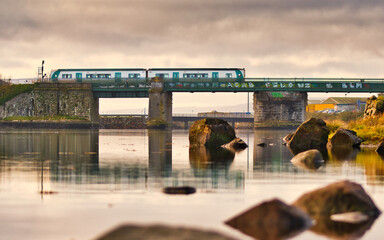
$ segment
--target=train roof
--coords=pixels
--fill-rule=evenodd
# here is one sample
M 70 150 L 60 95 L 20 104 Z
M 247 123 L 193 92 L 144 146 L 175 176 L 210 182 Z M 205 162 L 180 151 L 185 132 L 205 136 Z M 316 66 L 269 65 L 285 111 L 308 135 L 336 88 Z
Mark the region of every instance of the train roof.
M 207 71 L 222 70 L 245 70 L 245 68 L 150 68 L 149 71 L 156 71 L 173 70 L 179 70 L 177 71 L 186 70 L 203 70 Z
M 73 69 L 56 69 L 52 71 L 128 71 L 126 70 L 133 71 L 146 71 L 146 69 L 144 68 L 77 68 Z

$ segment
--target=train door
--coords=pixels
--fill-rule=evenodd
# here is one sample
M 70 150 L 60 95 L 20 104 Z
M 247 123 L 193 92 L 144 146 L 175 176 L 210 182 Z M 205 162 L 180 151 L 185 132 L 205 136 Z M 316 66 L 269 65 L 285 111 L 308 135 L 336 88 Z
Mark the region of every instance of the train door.
M 76 81 L 78 82 L 82 82 L 82 73 L 76 73 Z
M 175 81 L 175 82 L 179 81 L 179 72 L 173 72 L 173 81 Z
M 217 81 L 219 77 L 219 73 L 217 72 L 212 72 L 212 79 L 213 81 Z
M 120 83 L 121 81 L 121 72 L 116 72 L 115 75 L 115 81 L 116 83 Z

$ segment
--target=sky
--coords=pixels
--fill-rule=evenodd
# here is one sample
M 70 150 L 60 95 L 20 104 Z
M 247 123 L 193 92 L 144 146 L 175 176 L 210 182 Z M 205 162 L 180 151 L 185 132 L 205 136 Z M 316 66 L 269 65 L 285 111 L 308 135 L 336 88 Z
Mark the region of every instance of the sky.
M 3 77 L 20 78 L 36 77 L 38 68 L 44 58 L 46 72 L 59 68 L 127 68 L 186 67 L 236 67 L 245 68 L 247 77 L 345 77 L 384 78 L 384 1 L 375 0 L 192 0 L 53 0 L 0 0 L 0 73 Z M 218 101 L 217 105 L 243 102 L 247 95 L 241 94 L 223 95 L 197 94 L 194 101 L 190 96 L 174 95 L 174 107 L 179 108 L 192 107 L 195 101 L 204 103 Z M 104 100 L 101 104 L 101 108 L 110 108 L 117 107 L 116 101 Z M 140 100 L 140 105 L 146 106 L 146 100 Z M 124 104 L 123 108 L 127 108 L 129 104 Z

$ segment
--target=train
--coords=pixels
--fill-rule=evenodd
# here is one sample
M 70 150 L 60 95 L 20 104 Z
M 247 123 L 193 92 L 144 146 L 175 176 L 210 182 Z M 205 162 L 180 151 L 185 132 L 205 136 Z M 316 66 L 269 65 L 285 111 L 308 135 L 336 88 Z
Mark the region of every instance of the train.
M 205 81 L 203 80 L 212 81 L 230 80 L 237 81 L 242 81 L 245 77 L 245 68 L 151 68 L 147 69 L 141 68 L 127 68 L 105 69 L 99 68 L 101 69 L 61 69 L 51 70 L 50 79 L 53 82 L 127 82 L 131 81 L 146 82 L 155 77 L 160 77 L 167 81 Z

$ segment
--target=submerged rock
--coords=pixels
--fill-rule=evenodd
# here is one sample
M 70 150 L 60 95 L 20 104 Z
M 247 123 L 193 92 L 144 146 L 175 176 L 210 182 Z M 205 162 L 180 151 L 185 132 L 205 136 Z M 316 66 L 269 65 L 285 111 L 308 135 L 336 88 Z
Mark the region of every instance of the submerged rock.
M 239 138 L 235 138 L 230 142 L 226 144 L 222 145 L 222 147 L 232 151 L 241 151 L 247 148 L 248 146 L 243 140 Z
M 330 143 L 330 147 L 335 147 L 356 148 L 360 147 L 361 142 L 362 144 L 362 139 L 360 139 L 357 135 L 355 131 L 341 128 L 339 128 L 332 137 L 329 142 Z
M 248 235 L 258 239 L 279 239 L 291 237 L 305 230 L 311 225 L 312 221 L 309 216 L 299 209 L 288 205 L 278 199 L 274 199 L 262 203 L 227 221 L 225 223 L 234 228 Z
M 350 212 L 361 212 L 371 217 L 375 218 L 381 213 L 370 197 L 359 184 L 348 181 L 340 181 L 314 191 L 305 194 L 298 199 L 293 205 L 300 208 L 307 213 L 314 219 L 324 216 L 328 217 L 334 214 Z
M 311 118 L 300 125 L 295 132 L 292 137 L 286 137 L 287 145 L 292 151 L 295 154 L 312 149 L 317 149 L 322 151 L 326 148 L 327 140 L 328 142 L 329 129 L 326 124 L 322 119 L 315 118 Z
M 319 168 L 324 161 L 322 155 L 319 150 L 315 149 L 312 149 L 307 151 L 299 153 L 292 158 L 291 161 L 294 165 L 305 169 L 315 170 Z
M 190 146 L 204 146 L 208 148 L 216 147 L 220 147 L 224 144 L 231 142 L 232 140 L 236 138 L 235 131 L 225 120 L 213 118 L 207 118 L 195 121 L 189 130 L 189 138 Z
M 189 240 L 193 239 L 206 240 L 234 240 L 234 239 L 220 234 L 212 231 L 206 231 L 195 229 L 183 227 L 171 227 L 158 225 L 148 226 L 122 225 L 99 237 L 95 240 L 157 240 Z
M 196 192 L 196 189 L 193 187 L 185 186 L 181 186 L 183 187 L 167 187 L 163 189 L 163 193 L 169 194 L 180 195 L 184 194 L 185 195 L 192 194 Z

